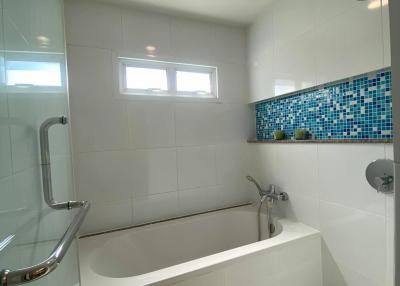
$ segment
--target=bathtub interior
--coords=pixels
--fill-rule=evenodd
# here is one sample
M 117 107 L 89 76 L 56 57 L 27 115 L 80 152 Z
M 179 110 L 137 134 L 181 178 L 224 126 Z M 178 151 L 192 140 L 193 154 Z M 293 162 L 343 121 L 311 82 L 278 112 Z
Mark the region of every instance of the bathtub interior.
M 252 243 L 257 242 L 257 215 L 254 207 L 249 206 L 204 214 L 122 231 L 102 235 L 102 245 L 93 252 L 90 259 L 90 266 L 93 271 L 100 275 L 114 278 L 129 277 L 147 273 L 210 255 Z M 263 212 L 261 222 L 263 239 L 267 239 L 267 217 Z M 282 227 L 275 219 L 274 224 L 275 228 L 274 237 L 282 231 Z M 98 238 L 89 236 L 88 240 Z

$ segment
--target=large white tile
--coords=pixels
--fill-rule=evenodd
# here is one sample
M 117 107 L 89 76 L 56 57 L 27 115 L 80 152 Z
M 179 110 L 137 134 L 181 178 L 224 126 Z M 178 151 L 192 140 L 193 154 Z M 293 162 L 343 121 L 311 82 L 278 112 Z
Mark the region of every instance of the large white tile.
M 217 175 L 217 180 L 218 184 L 222 185 L 232 183 L 239 182 L 247 175 L 244 163 L 245 159 L 243 155 L 243 150 L 244 146 L 240 143 L 234 144 L 221 144 L 216 146 L 216 153 Z
M 80 45 L 85 46 L 103 48 L 117 48 L 122 46 L 122 21 L 121 10 L 115 7 L 101 4 L 74 1 L 70 1 L 65 3 L 66 40 L 68 44 Z
M 218 61 L 229 63 L 242 64 L 246 64 L 247 55 L 246 54 L 246 29 L 237 27 L 228 26 L 220 25 L 216 25 L 215 29 L 213 29 L 214 37 L 214 58 Z
M 133 198 L 133 220 L 134 224 L 139 224 L 154 221 L 175 217 L 179 214 L 178 196 L 177 192 L 172 192 L 168 193 L 160 194 L 150 196 L 142 197 L 137 197 Z
M 130 199 L 134 192 L 144 192 L 143 188 L 144 184 L 140 184 L 140 178 L 137 178 L 137 170 L 135 167 L 135 157 L 134 152 L 126 151 L 111 151 L 109 152 L 100 152 L 82 153 L 77 156 L 76 167 L 76 174 L 78 197 L 84 199 L 94 202 L 111 202 L 120 201 L 126 199 Z
M 155 102 L 132 102 L 134 103 L 129 103 L 128 108 L 129 124 L 132 147 L 141 148 L 170 147 L 175 145 L 175 129 L 174 106 L 172 103 Z
M 137 150 L 136 153 L 137 163 L 140 169 L 139 171 L 141 180 L 143 180 L 146 187 L 146 194 L 150 195 L 155 194 L 174 191 L 178 190 L 177 175 L 177 153 L 176 149 L 171 148 L 169 149 L 159 149 Z
M 336 0 L 315 0 L 316 10 L 316 22 L 317 26 L 318 26 L 332 20 L 336 17 L 338 17 L 342 14 L 347 13 L 345 12 L 354 9 L 361 8 L 367 10 L 368 4 L 374 0 L 362 1 L 358 1 Z
M 218 120 L 218 110 L 221 109 L 221 105 L 212 103 L 176 103 L 175 106 L 176 141 L 176 145 L 179 146 L 208 145 L 216 143 Z
M 291 40 L 291 41 L 276 48 L 274 70 L 275 95 L 280 95 L 285 93 L 294 87 L 294 90 L 299 90 L 311 87 L 316 85 L 316 70 L 315 47 L 315 34 L 314 30 L 310 30 Z M 289 86 L 284 85 L 288 82 Z
M 189 189 L 208 186 L 216 185 L 216 169 L 215 146 L 206 146 L 202 147 L 198 147 L 178 148 L 178 182 L 179 190 Z
M 171 21 L 171 46 L 172 54 L 175 58 L 194 62 L 198 60 L 204 61 L 210 61 L 215 50 L 213 30 L 213 25 L 206 23 L 183 19 L 173 18 Z
M 384 66 L 387 67 L 391 66 L 391 54 L 390 33 L 390 27 L 389 6 L 389 0 L 382 0 L 383 5 L 382 8 L 382 15 L 383 35 L 383 43 L 384 51 L 383 49 L 384 55 Z
M 122 15 L 123 34 L 124 50 L 145 57 L 149 55 L 159 57 L 157 56 L 165 57 L 171 55 L 170 34 L 170 17 L 158 14 L 142 12 L 143 11 L 125 10 Z M 149 53 L 146 47 L 154 47 L 157 49 L 153 52 Z
M 232 144 L 241 143 L 245 142 L 248 138 L 251 138 L 251 134 L 253 127 L 254 122 L 253 118 L 254 114 L 252 108 L 247 105 L 243 104 L 224 104 L 219 107 L 217 117 L 215 124 L 216 124 L 217 134 L 216 139 L 218 144 Z
M 283 0 L 281 1 L 275 1 L 273 4 L 274 18 L 274 31 L 275 47 L 277 47 L 284 43 L 288 43 L 290 42 L 299 35 L 314 28 L 315 20 L 315 0 Z
M 379 9 L 372 10 L 366 9 L 364 5 L 358 8 L 347 11 L 330 21 L 317 27 L 316 37 L 317 79 L 318 84 L 325 83 L 374 70 L 381 68 L 383 65 L 383 51 L 382 38 L 381 13 Z
M 253 61 L 249 63 L 249 87 L 250 91 L 249 102 L 254 102 L 270 98 L 275 96 L 275 92 L 274 67 L 275 62 L 273 49 L 269 49 L 271 50 L 266 51 L 263 59 L 261 60 Z M 294 83 L 293 86 L 294 89 Z
M 348 206 L 383 215 L 385 214 L 385 197 L 382 193 L 377 193 L 368 183 L 365 177 L 365 170 L 369 163 L 377 159 L 385 158 L 384 145 L 352 144 L 339 145 L 327 144 L 320 144 L 318 147 L 318 169 L 319 175 L 318 186 L 320 193 L 320 197 L 322 200 L 339 203 Z
M 267 9 L 261 13 L 254 22 L 248 29 L 247 38 L 248 61 L 250 64 L 254 64 L 264 60 L 266 56 L 270 53 L 274 51 L 274 28 L 273 13 L 273 9 Z
M 225 271 L 221 270 L 219 271 L 213 271 L 209 273 L 198 276 L 192 277 L 185 280 L 184 281 L 173 284 L 170 286 L 206 286 L 204 285 L 211 286 L 224 286 L 225 284 Z
M 349 208 L 336 204 L 321 201 L 320 208 L 321 229 L 323 237 L 328 253 L 336 263 L 340 263 L 344 265 L 354 272 L 358 273 L 372 281 L 377 285 L 385 280 L 386 270 L 386 245 L 385 222 L 385 217 L 371 214 L 357 209 Z
M 320 229 L 319 208 L 319 199 L 316 197 L 300 195 L 295 192 L 288 192 L 289 200 L 285 202 L 278 202 L 277 207 L 284 217 L 293 219 L 297 220 L 314 228 Z
M 268 285 L 275 286 L 280 285 L 279 268 L 279 261 L 276 252 L 272 251 L 266 251 L 259 254 L 251 256 L 233 264 L 227 267 L 226 268 L 226 285 L 233 286 L 240 286 L 244 285 L 251 286 L 257 286 Z
M 317 237 L 309 238 L 303 240 L 297 241 L 291 245 L 287 245 L 277 251 L 277 254 L 280 272 L 280 286 L 287 286 L 295 285 L 300 286 L 322 286 L 322 274 L 321 251 L 321 239 L 318 235 Z
M 74 151 L 79 152 L 129 149 L 130 144 L 127 108 L 126 103 L 119 101 L 114 101 L 110 99 L 100 99 L 94 100 L 90 98 L 75 98 L 71 99 L 71 117 L 72 135 L 74 146 Z
M 224 103 L 246 103 L 249 89 L 248 80 L 248 71 L 247 66 L 243 64 L 229 63 L 218 64 L 218 96 L 222 101 Z
M 72 103 L 75 98 L 89 98 L 94 101 L 98 100 L 100 98 L 111 98 L 113 86 L 112 59 L 112 54 L 110 50 L 87 47 L 68 45 L 67 49 L 68 57 L 69 88 L 69 92 Z
M 92 203 L 90 211 L 87 216 L 80 232 L 81 234 L 85 234 L 97 232 L 107 230 L 116 229 L 121 227 L 125 227 L 133 224 L 132 215 L 132 200 L 125 200 L 116 202 L 103 204 L 99 203 Z
M 317 144 L 311 144 L 305 145 L 301 144 L 280 144 L 272 147 L 274 151 L 275 160 L 272 162 L 268 162 L 270 171 L 273 175 L 272 181 L 270 183 L 278 186 L 284 191 L 296 194 L 299 196 L 304 195 L 309 196 L 318 197 L 318 187 L 317 183 L 318 179 L 317 160 Z
M 179 191 L 179 209 L 182 214 L 187 214 L 205 211 L 216 209 L 222 206 L 221 201 L 221 188 L 218 186 L 214 187 L 209 187 L 187 190 Z

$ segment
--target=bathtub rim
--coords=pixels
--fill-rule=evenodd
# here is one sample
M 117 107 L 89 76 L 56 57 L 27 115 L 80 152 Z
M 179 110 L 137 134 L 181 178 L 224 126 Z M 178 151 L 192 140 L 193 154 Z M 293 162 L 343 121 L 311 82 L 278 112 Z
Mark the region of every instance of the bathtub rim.
M 190 277 L 196 276 L 213 271 L 254 255 L 265 253 L 273 249 L 277 249 L 303 239 L 320 238 L 320 232 L 300 222 L 290 220 L 282 218 L 277 218 L 278 223 L 283 227 L 281 233 L 274 237 L 264 240 L 255 242 L 217 253 L 160 269 L 150 272 L 134 276 L 114 278 L 102 275 L 94 271 L 91 267 L 91 262 L 90 260 L 92 253 L 104 244 L 103 239 L 107 239 L 108 235 L 116 235 L 111 232 L 104 234 L 105 238 L 96 241 L 95 236 L 87 237 L 79 240 L 79 260 L 82 283 L 84 286 L 111 285 L 115 283 L 119 286 L 167 285 L 179 282 Z M 254 207 L 248 204 L 240 207 L 234 207 L 246 209 Z M 82 246 L 86 242 L 89 251 Z M 150 227 L 155 223 L 151 223 L 144 227 Z M 227 211 L 235 208 L 229 208 L 224 210 Z M 214 212 L 212 211 L 206 213 Z

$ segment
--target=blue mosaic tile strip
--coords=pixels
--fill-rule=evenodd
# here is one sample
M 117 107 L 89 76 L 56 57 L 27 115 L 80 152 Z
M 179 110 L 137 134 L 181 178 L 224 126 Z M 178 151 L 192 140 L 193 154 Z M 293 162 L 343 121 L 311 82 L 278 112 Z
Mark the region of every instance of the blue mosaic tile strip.
M 390 69 L 381 71 L 366 74 L 332 84 L 326 84 L 318 89 L 301 92 L 279 99 L 267 101 L 256 104 L 256 130 L 257 140 L 268 140 L 273 139 L 274 130 L 284 130 L 288 139 L 293 139 L 295 129 L 307 129 L 313 138 L 318 140 L 337 139 L 392 139 L 392 99 L 391 95 L 392 85 L 392 78 Z

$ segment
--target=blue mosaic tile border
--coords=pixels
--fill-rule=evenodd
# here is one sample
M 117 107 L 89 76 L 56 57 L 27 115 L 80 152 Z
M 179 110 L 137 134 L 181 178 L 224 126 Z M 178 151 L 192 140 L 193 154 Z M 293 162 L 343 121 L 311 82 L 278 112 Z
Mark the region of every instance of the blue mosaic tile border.
M 366 74 L 331 84 L 327 84 L 317 89 L 299 92 L 289 96 L 256 104 L 256 132 L 257 140 L 268 140 L 273 139 L 274 130 L 284 130 L 288 139 L 293 139 L 295 129 L 307 129 L 314 139 L 318 140 L 339 139 L 392 139 L 392 99 L 391 95 L 392 85 L 391 71 L 388 69 Z

